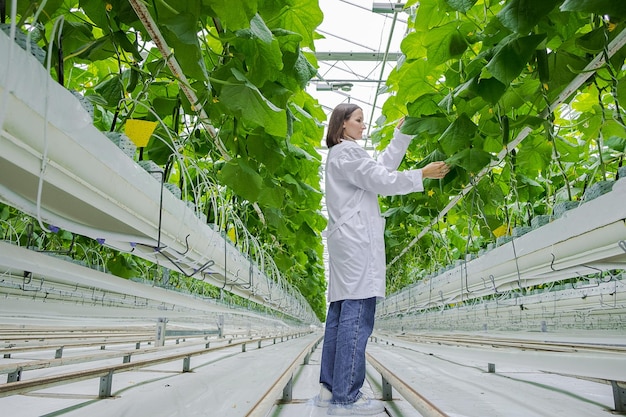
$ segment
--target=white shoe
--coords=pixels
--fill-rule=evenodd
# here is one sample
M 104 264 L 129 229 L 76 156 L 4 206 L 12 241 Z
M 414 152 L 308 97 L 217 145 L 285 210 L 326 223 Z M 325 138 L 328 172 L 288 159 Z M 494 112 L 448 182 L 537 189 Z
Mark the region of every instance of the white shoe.
M 320 407 L 326 408 L 327 406 L 328 408 L 331 403 L 332 399 L 332 392 L 326 388 L 323 384 L 320 384 L 320 393 L 313 398 L 313 402 L 315 406 Z
M 370 399 L 362 395 L 355 403 L 349 404 L 331 404 L 328 410 L 327 414 L 332 415 L 373 415 L 383 413 L 385 409 L 383 402 L 375 399 Z

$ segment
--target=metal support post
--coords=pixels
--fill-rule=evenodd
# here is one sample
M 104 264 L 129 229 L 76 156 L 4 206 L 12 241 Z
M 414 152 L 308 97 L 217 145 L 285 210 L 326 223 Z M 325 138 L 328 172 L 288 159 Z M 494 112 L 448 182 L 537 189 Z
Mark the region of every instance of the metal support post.
M 261 347 L 261 340 L 259 340 L 258 343 L 258 349 L 262 348 Z
M 210 348 L 210 342 L 208 342 L 205 344 L 205 348 L 208 349 Z
M 113 370 L 109 371 L 107 375 L 100 378 L 99 397 L 100 398 L 104 398 L 111 397 L 112 386 Z
M 162 317 L 158 319 L 156 329 L 155 342 L 155 346 L 159 347 L 164 346 L 165 342 L 166 325 L 167 319 Z
M 131 355 L 129 354 L 128 354 L 123 357 L 123 363 L 130 363 L 131 359 Z
M 21 379 L 22 368 L 18 368 L 13 372 L 8 373 L 7 376 L 7 383 L 20 381 Z
M 618 382 L 614 381 L 610 381 L 613 389 L 614 400 L 615 406 L 615 411 L 620 412 L 626 412 L 626 387 L 620 386 Z
M 57 349 L 56 348 L 55 355 L 55 359 L 59 359 L 62 358 L 63 352 L 64 347 L 62 346 Z
M 141 349 L 140 348 L 141 342 L 137 342 L 135 348 L 137 350 Z
M 488 373 L 495 373 L 495 364 L 493 363 L 488 363 Z
M 190 370 L 190 364 L 191 356 L 188 356 L 183 359 L 183 368 L 182 372 L 189 372 Z
M 221 338 L 225 336 L 223 334 L 224 330 L 224 315 L 219 315 L 218 318 L 217 322 L 218 332 L 218 338 Z
M 242 346 L 242 352 L 246 352 L 246 343 L 243 343 Z
M 292 375 L 289 380 L 285 387 L 283 389 L 283 394 L 282 398 L 283 402 L 291 402 L 293 397 L 293 375 Z
M 382 378 L 382 397 L 383 401 L 391 401 L 393 397 L 392 390 L 392 386 L 383 375 Z

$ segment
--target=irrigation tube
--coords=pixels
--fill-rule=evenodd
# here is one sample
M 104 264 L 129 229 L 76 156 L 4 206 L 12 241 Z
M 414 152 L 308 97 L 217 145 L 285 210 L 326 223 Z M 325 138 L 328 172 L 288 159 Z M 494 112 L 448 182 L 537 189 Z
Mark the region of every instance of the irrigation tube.
M 514 140 L 509 143 L 498 155 L 496 161 L 491 163 L 477 174 L 468 186 L 467 186 L 445 206 L 435 219 L 431 221 L 429 225 L 422 229 L 418 235 L 391 261 L 389 262 L 388 266 L 392 265 L 397 261 L 430 230 L 439 220 L 467 194 L 473 189 L 474 185 L 478 183 L 491 169 L 499 165 L 505 157 L 529 135 L 532 131 L 531 127 L 525 126 Z M 545 118 L 557 107 L 564 102 L 567 98 L 581 87 L 583 83 L 595 73 L 605 62 L 605 54 L 599 53 L 571 83 L 565 87 L 554 102 L 539 115 L 540 118 Z M 608 50 L 606 55 L 610 58 L 620 49 L 626 44 L 626 28 L 609 44 Z

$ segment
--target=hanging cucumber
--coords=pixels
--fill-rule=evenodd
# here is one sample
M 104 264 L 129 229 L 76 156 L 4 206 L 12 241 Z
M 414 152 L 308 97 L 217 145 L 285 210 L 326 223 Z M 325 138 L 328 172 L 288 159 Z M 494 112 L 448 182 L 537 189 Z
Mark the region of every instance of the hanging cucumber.
M 537 69 L 539 76 L 540 81 L 545 88 L 550 79 L 549 74 L 548 56 L 547 51 L 544 47 L 543 49 L 536 49 L 536 57 Z

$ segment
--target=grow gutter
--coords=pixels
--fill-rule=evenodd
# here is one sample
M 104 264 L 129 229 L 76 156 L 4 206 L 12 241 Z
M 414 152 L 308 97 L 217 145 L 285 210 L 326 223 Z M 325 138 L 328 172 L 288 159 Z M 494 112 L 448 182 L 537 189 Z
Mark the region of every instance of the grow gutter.
M 7 98 L 0 105 L 4 125 L 0 127 L 0 199 L 44 223 L 92 238 L 123 252 L 130 252 L 147 260 L 205 281 L 247 299 L 307 322 L 315 322 L 314 315 L 304 300 L 295 298 L 293 289 L 280 279 L 272 280 L 254 263 L 198 217 L 185 203 L 163 188 L 162 184 L 137 164 L 93 125 L 91 118 L 71 92 L 53 81 L 38 61 L 18 47 L 14 47 L 11 63 L 4 59 L 0 67 L 0 97 Z M 0 31 L 0 55 L 5 57 L 11 47 L 11 40 Z
M 626 177 L 615 182 L 612 191 L 566 212 L 559 218 L 489 251 L 474 260 L 461 261 L 453 268 L 388 297 L 383 304 L 388 307 L 388 312 L 399 311 L 418 305 L 441 305 L 480 298 L 489 295 L 500 294 L 507 291 L 560 281 L 564 279 L 583 276 L 614 269 L 626 269 L 626 204 Z

